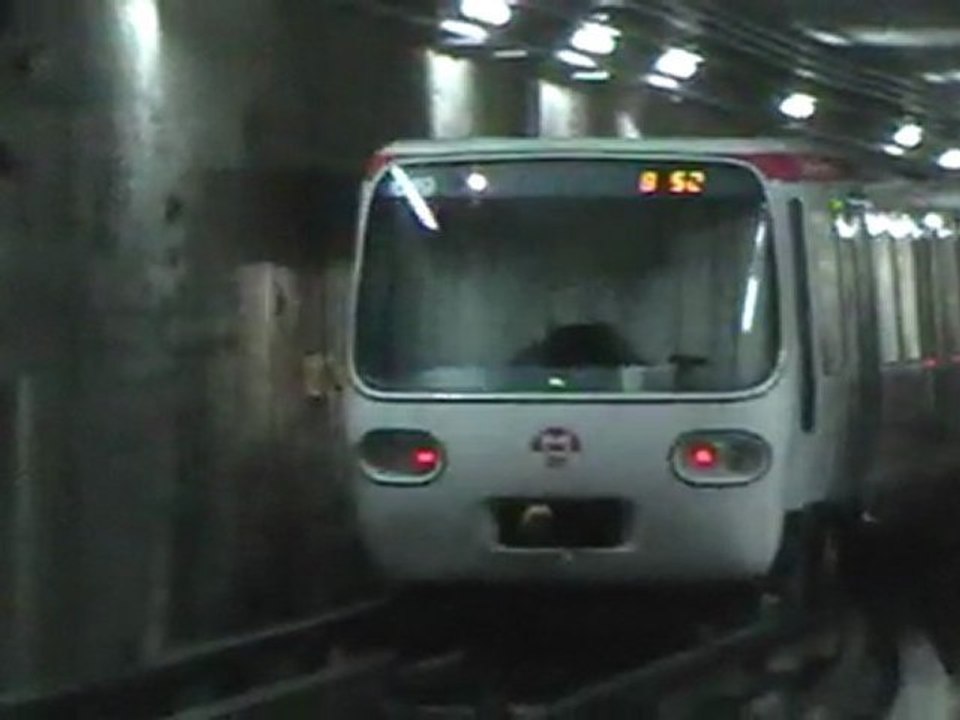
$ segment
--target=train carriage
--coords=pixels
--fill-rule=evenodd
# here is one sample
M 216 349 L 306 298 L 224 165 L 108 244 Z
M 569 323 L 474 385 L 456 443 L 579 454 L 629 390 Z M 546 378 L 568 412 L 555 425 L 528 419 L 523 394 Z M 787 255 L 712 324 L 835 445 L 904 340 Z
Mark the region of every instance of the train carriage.
M 901 221 L 872 205 L 868 186 L 839 160 L 809 145 L 775 140 L 476 139 L 395 143 L 377 154 L 363 186 L 351 320 L 347 425 L 356 460 L 352 484 L 364 542 L 387 577 L 402 582 L 511 582 L 632 583 L 744 581 L 794 574 L 822 556 L 831 532 L 860 508 L 866 462 L 879 429 L 883 361 L 949 335 L 902 325 L 903 316 L 921 318 L 934 304 L 905 279 L 919 267 L 915 249 L 876 239 L 876 217 L 886 217 L 885 236 Z M 956 305 L 936 312 L 944 329 L 957 321 Z

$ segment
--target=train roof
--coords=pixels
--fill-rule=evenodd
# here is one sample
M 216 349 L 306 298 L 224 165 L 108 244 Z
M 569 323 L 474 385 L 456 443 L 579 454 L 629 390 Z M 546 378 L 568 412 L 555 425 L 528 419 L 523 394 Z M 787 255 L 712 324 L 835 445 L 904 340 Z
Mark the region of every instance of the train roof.
M 433 156 L 455 154 L 476 154 L 501 153 L 532 154 L 566 152 L 624 153 L 633 152 L 648 152 L 668 154 L 680 154 L 691 153 L 700 155 L 737 156 L 760 154 L 788 154 L 805 155 L 814 154 L 824 157 L 842 157 L 838 153 L 818 144 L 802 140 L 771 138 L 740 138 L 666 137 L 633 139 L 592 137 L 572 138 L 535 138 L 479 137 L 466 139 L 402 140 L 387 145 L 381 152 L 396 156 Z
M 913 181 L 898 180 L 871 185 L 866 188 L 871 200 L 879 206 L 899 207 L 908 207 L 916 209 L 928 209 L 960 212 L 960 184 L 954 181 L 949 182 L 935 181 Z
M 498 156 L 590 155 L 594 154 L 627 155 L 638 153 L 648 153 L 666 156 L 688 157 L 692 155 L 722 159 L 738 159 L 750 163 L 768 179 L 791 182 L 834 182 L 863 180 L 862 167 L 841 153 L 810 141 L 773 138 L 657 138 L 641 139 L 619 138 L 517 138 L 481 137 L 465 139 L 417 140 L 398 141 L 386 146 L 376 155 L 368 168 L 368 177 L 373 177 L 377 168 L 393 159 L 418 158 L 438 158 L 462 156 Z

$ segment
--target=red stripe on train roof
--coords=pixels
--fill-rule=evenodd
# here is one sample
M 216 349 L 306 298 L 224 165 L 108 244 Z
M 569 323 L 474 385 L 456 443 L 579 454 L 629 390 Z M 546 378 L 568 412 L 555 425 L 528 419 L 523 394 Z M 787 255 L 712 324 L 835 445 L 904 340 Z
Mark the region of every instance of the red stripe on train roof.
M 365 178 L 369 180 L 373 179 L 381 170 L 393 161 L 393 157 L 390 153 L 382 152 L 378 152 L 371 156 L 368 161 L 365 168 Z
M 854 174 L 848 165 L 834 158 L 810 154 L 785 153 L 747 153 L 734 155 L 733 158 L 749 163 L 768 179 L 789 182 L 827 182 L 853 179 Z M 365 171 L 365 177 L 370 180 L 377 175 L 381 169 L 393 162 L 394 157 L 391 153 L 379 152 L 369 158 Z
M 768 179 L 790 182 L 815 181 L 825 182 L 852 179 L 853 173 L 845 164 L 833 158 L 808 154 L 788 153 L 756 153 L 736 155 L 736 158 L 749 163 Z

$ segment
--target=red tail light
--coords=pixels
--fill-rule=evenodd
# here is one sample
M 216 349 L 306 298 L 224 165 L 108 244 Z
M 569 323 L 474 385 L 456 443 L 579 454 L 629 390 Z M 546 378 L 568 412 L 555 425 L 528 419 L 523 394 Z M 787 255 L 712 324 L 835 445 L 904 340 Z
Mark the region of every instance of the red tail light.
M 442 471 L 445 461 L 443 450 L 438 440 L 429 433 L 417 430 L 397 429 L 379 429 L 367 433 L 360 442 L 358 449 L 360 467 L 366 475 L 377 482 L 401 484 L 417 484 L 431 481 Z
M 758 479 L 766 473 L 770 466 L 772 454 L 771 448 L 765 440 L 750 433 L 738 431 L 704 431 L 687 434 L 678 439 L 671 453 L 671 462 L 674 471 L 681 480 L 692 485 L 735 485 L 748 483 Z
M 712 444 L 708 443 L 692 444 L 687 451 L 689 464 L 700 469 L 712 469 L 718 464 L 718 449 Z
M 423 472 L 431 472 L 439 466 L 440 460 L 440 455 L 437 450 L 430 448 L 419 448 L 414 451 L 414 465 Z

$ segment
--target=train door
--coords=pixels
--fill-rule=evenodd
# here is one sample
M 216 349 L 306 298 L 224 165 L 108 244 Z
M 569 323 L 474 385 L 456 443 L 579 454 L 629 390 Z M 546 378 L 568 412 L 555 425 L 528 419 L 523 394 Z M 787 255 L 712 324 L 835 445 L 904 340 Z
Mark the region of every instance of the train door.
M 845 470 L 851 395 L 848 374 L 848 359 L 846 350 L 842 278 L 838 244 L 828 194 L 818 186 L 806 199 L 806 238 L 811 296 L 814 352 L 817 378 L 817 420 L 812 432 L 819 466 L 817 477 L 822 478 L 825 485 L 822 489 L 831 495 L 844 494 L 842 484 L 849 480 Z
M 844 398 L 842 331 L 838 316 L 838 264 L 823 190 L 815 186 L 805 186 L 802 193 L 788 200 L 788 216 L 793 251 L 798 359 L 800 364 L 799 421 L 801 433 L 796 464 L 798 500 L 804 504 L 835 494 L 837 474 L 840 463 L 839 450 L 844 444 L 846 406 L 838 398 Z

